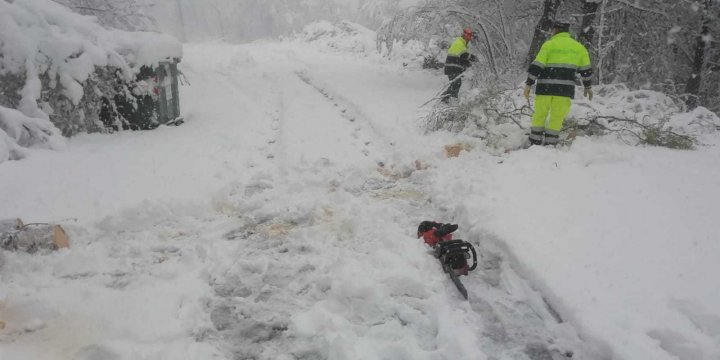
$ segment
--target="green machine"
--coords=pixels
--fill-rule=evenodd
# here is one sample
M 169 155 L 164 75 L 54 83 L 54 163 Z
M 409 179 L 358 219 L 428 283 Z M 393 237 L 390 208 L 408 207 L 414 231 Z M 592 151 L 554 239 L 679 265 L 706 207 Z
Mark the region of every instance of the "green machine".
M 178 79 L 180 74 L 178 68 L 179 59 L 172 59 L 159 62 L 157 72 L 157 88 L 156 92 L 158 96 L 157 105 L 158 123 L 169 125 L 179 125 L 183 123 L 183 119 L 180 114 L 179 93 L 179 83 Z

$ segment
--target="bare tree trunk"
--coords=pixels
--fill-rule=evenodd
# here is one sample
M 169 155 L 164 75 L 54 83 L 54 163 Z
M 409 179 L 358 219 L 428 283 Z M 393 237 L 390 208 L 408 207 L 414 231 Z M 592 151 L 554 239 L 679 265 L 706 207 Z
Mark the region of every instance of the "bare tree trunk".
M 603 84 L 603 78 L 604 60 L 606 53 L 603 49 L 603 37 L 606 27 L 606 19 L 605 8 L 608 0 L 600 0 L 600 22 L 599 27 L 600 33 L 598 37 L 597 49 L 596 53 L 597 57 L 597 72 L 598 84 Z
M 580 42 L 588 48 L 592 48 L 595 31 L 594 21 L 597 15 L 597 11 L 602 1 L 603 0 L 583 0 L 582 20 L 580 33 L 579 38 Z
M 702 73 L 705 63 L 705 58 L 706 48 L 710 40 L 709 33 L 709 28 L 710 18 L 709 13 L 711 2 L 713 0 L 703 0 L 702 11 L 702 22 L 700 34 L 696 38 L 695 49 L 693 57 L 692 70 L 691 76 L 688 80 L 686 88 L 686 92 L 689 96 L 686 101 L 687 106 L 691 109 L 696 108 L 699 104 L 699 92 L 702 81 Z
M 544 41 L 549 33 L 549 31 L 552 26 L 553 20 L 562 0 L 544 0 L 543 13 L 535 28 L 533 38 L 528 53 L 526 61 L 526 66 L 530 64 L 534 59 Z

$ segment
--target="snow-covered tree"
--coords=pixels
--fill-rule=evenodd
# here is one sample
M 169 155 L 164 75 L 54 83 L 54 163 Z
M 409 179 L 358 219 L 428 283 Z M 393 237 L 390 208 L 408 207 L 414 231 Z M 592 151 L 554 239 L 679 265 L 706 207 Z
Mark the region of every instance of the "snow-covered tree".
M 496 79 L 507 77 L 507 73 L 517 72 L 522 66 L 519 62 L 521 51 L 527 51 L 527 47 L 518 44 L 527 27 L 534 19 L 527 16 L 529 7 L 527 3 L 504 2 L 497 0 L 462 1 L 434 0 L 398 13 L 378 31 L 378 42 L 390 52 L 396 42 L 406 42 L 410 40 L 418 40 L 430 47 L 439 44 L 447 46 L 452 39 L 460 35 L 463 28 L 470 27 L 475 30 L 476 38 L 474 50 L 480 56 L 482 67 Z
M 157 28 L 154 19 L 149 15 L 151 10 L 152 5 L 142 3 L 140 0 L 53 0 L 68 7 L 80 14 L 95 16 L 102 25 L 119 29 L 132 31 L 139 30 L 153 30 Z
M 714 0 L 664 0 L 644 1 L 604 0 L 594 8 L 595 14 L 584 13 L 597 22 L 583 38 L 591 46 L 599 82 L 624 82 L 636 87 L 652 88 L 685 98 L 691 107 L 697 105 L 697 100 L 718 110 L 717 101 L 720 91 L 707 80 L 716 76 L 717 71 L 712 69 L 712 58 L 716 56 L 720 47 L 716 39 L 720 34 L 719 17 L 720 3 Z
M 127 123 L 119 114 L 115 105 L 122 99 L 127 103 L 144 95 L 142 85 L 136 77 L 143 69 L 152 66 L 161 60 L 182 56 L 182 46 L 170 36 L 146 32 L 129 32 L 102 27 L 93 18 L 74 13 L 66 7 L 49 0 L 25 0 L 21 1 L 0 1 L 0 144 L 0 161 L 23 157 L 24 148 L 43 147 L 56 147 L 60 142 L 54 137 L 69 136 L 82 132 L 105 131 L 108 126 L 126 127 Z
M 571 31 L 589 48 L 596 72 L 595 83 L 624 83 L 631 87 L 659 90 L 685 100 L 691 108 L 699 103 L 716 111 L 720 111 L 720 41 L 720 0 L 520 0 L 511 2 L 491 0 L 429 0 L 421 5 L 398 13 L 378 31 L 378 43 L 392 51 L 394 43 L 418 40 L 430 47 L 442 40 L 451 40 L 463 26 L 473 26 L 478 36 L 476 48 L 483 61 L 485 75 L 498 76 L 510 83 L 522 82 L 527 63 L 534 57 L 542 43 L 549 37 L 552 23 L 557 18 L 569 19 L 572 23 Z
M 525 63 L 526 66 L 532 62 L 540 48 L 542 44 L 547 38 L 551 27 L 556 17 L 557 12 L 560 5 L 560 0 L 544 0 L 543 3 L 541 15 L 535 27 L 531 43 L 528 50 L 528 54 Z

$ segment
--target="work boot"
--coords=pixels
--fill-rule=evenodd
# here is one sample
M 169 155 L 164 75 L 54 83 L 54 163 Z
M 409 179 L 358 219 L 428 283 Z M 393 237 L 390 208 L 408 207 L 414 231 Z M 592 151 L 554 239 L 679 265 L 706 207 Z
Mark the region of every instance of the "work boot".
M 533 145 L 542 145 L 543 143 L 543 141 L 541 140 L 530 138 L 528 140 L 529 144 L 528 147 L 532 146 Z
M 545 129 L 542 127 L 531 127 L 531 130 L 529 135 L 528 138 L 531 145 L 542 145 L 544 137 L 545 137 Z
M 559 135 L 553 134 L 549 134 L 547 133 L 545 134 L 544 145 L 553 147 L 559 143 Z

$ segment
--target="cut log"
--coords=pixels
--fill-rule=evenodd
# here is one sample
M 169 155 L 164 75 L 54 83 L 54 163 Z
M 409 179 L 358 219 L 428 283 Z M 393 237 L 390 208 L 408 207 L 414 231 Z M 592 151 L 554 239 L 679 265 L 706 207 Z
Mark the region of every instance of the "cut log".
M 69 246 L 69 241 L 68 237 L 63 228 L 59 225 L 54 225 L 53 228 L 53 242 L 55 246 L 57 249 L 64 248 L 68 248 Z
M 65 231 L 61 226 L 56 224 L 36 223 L 25 224 L 19 219 L 14 219 L 10 220 L 0 220 L 0 247 L 6 250 L 13 251 L 21 250 L 30 253 L 34 253 L 40 250 L 55 250 L 69 247 L 69 239 Z

